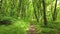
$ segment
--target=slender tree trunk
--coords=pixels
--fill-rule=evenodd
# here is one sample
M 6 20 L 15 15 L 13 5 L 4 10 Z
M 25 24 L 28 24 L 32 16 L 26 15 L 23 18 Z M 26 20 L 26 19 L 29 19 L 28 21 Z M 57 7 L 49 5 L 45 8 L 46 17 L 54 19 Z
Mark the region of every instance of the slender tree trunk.
M 21 16 L 20 11 L 21 13 L 20 9 L 21 11 L 22 0 L 19 0 L 17 11 L 17 17 L 20 17 Z
M 53 21 L 55 21 L 57 17 L 56 6 L 57 8 L 57 0 L 56 0 L 55 5 L 54 12 L 52 16 L 53 16 Z
M 47 22 L 46 13 L 46 5 L 44 0 L 42 1 L 43 3 L 43 9 L 44 17 L 43 15 L 44 21 L 44 25 L 47 26 Z
M 37 2 L 35 1 L 37 0 L 33 0 L 33 4 L 34 10 L 34 14 L 37 22 L 39 23 L 39 22 L 40 10 L 39 12 L 40 8 L 40 3 L 39 5 L 40 1 L 40 0 Z M 36 6 L 37 8 L 38 11 L 36 11 Z
M 14 1 L 15 0 L 11 0 L 12 4 L 11 2 L 11 10 L 10 14 L 11 12 L 10 16 L 14 16 L 14 11 L 13 11 L 15 6 Z
M 2 11 L 2 1 L 4 0 L 0 0 L 0 12 L 1 10 L 0 14 Z
M 39 18 L 37 17 L 35 7 L 34 10 L 35 17 L 37 21 L 38 22 L 39 22 Z
M 41 13 L 40 15 L 41 7 L 41 0 L 39 0 L 37 4 L 38 11 L 37 18 L 38 23 L 39 21 L 39 20 Z
M 2 5 L 2 0 L 0 0 L 0 10 Z

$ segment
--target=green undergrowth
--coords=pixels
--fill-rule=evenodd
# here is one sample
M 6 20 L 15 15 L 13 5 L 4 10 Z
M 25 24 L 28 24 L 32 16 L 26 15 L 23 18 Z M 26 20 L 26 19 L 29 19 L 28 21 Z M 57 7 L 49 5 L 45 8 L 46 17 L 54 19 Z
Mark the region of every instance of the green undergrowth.
M 28 22 L 23 22 L 25 21 L 16 19 L 15 22 L 13 19 L 14 22 L 10 25 L 1 25 L 0 28 L 0 34 L 27 34 L 26 29 L 28 28 L 29 24 Z
M 47 27 L 45 27 L 43 23 L 40 24 L 41 28 L 40 26 L 40 32 L 37 33 L 40 34 L 60 34 L 60 22 L 48 22 Z
M 28 22 L 27 18 L 25 21 L 20 19 L 16 19 L 12 17 L 2 17 L 2 19 L 0 19 L 1 20 L 8 20 L 12 21 L 12 24 L 8 25 L 0 25 L 0 34 L 27 34 L 27 30 L 29 29 L 30 21 L 30 19 Z M 37 23 L 35 20 L 33 23 L 38 34 L 60 34 L 60 22 L 55 21 L 57 22 L 48 22 L 47 27 L 45 27 L 43 22 L 41 23 Z

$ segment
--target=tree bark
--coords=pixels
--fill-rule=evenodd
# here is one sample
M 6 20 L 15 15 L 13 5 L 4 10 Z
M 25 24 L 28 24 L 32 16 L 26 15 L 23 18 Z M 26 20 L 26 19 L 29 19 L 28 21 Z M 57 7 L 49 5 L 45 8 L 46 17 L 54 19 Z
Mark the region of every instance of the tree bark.
M 2 1 L 4 0 L 0 0 L 0 12 L 1 10 L 0 15 L 2 11 Z
M 43 15 L 44 21 L 44 25 L 47 26 L 47 22 L 46 13 L 46 5 L 44 0 L 42 1 L 43 3 L 43 11 L 44 17 Z
M 53 16 L 53 21 L 55 21 L 57 17 L 56 6 L 57 8 L 57 0 L 56 0 L 55 5 L 54 12 L 52 16 Z
M 2 0 L 0 0 L 0 10 L 2 5 Z
M 39 23 L 39 9 L 40 11 L 39 7 L 40 9 L 39 1 L 37 4 L 36 0 L 33 1 L 33 2 L 34 14 L 35 17 L 37 22 Z M 36 6 L 38 10 L 37 12 L 36 10 Z

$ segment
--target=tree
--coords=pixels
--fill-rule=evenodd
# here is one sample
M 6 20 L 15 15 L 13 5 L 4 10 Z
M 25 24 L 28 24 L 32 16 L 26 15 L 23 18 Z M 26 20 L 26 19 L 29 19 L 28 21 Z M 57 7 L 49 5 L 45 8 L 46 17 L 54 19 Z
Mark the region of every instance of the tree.
M 44 17 L 43 15 L 44 21 L 44 25 L 47 26 L 47 22 L 46 15 L 46 4 L 44 0 L 42 0 L 43 6 L 43 11 Z
M 53 21 L 55 21 L 57 17 L 56 6 L 57 8 L 57 0 L 55 1 L 55 5 L 54 10 L 52 17 L 53 15 Z
M 19 0 L 17 10 L 17 17 L 20 17 L 21 8 L 22 4 L 22 0 Z
M 34 7 L 33 11 L 34 9 L 34 14 L 37 22 L 39 23 L 40 13 L 41 2 L 42 1 L 38 0 L 39 1 L 33 0 L 33 9 Z
M 2 0 L 0 0 L 0 10 L 2 5 Z
M 4 0 L 0 0 L 0 11 L 3 11 L 2 10 L 2 1 Z M 2 12 L 0 12 L 0 13 L 1 13 Z

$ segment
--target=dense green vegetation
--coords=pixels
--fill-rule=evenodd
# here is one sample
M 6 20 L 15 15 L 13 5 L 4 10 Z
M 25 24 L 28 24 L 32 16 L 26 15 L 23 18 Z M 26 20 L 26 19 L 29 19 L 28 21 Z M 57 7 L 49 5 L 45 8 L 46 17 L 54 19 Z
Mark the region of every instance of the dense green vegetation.
M 38 34 L 60 34 L 60 0 L 0 0 L 0 34 L 27 34 L 28 33 L 27 30 L 29 30 L 30 24 L 32 22 L 34 26 L 37 33 Z

